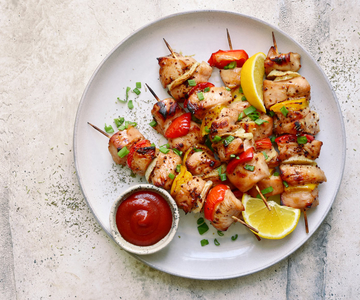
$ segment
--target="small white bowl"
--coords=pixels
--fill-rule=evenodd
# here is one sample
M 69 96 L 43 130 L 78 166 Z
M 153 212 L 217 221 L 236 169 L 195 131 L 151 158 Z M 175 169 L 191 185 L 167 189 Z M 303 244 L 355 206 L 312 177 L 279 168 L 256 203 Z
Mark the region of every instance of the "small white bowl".
M 139 184 L 129 188 L 120 195 L 112 205 L 109 218 L 111 231 L 112 236 L 116 243 L 122 248 L 127 251 L 135 254 L 142 255 L 151 254 L 161 250 L 165 247 L 171 242 L 175 235 L 178 228 L 179 218 L 179 211 L 176 203 L 169 193 L 163 189 L 157 187 L 153 185 L 147 184 Z M 121 235 L 118 230 L 116 222 L 116 216 L 119 205 L 132 194 L 140 191 L 151 191 L 156 193 L 163 197 L 168 203 L 172 213 L 172 224 L 171 228 L 169 232 L 165 237 L 155 244 L 150 246 L 138 246 L 128 242 Z

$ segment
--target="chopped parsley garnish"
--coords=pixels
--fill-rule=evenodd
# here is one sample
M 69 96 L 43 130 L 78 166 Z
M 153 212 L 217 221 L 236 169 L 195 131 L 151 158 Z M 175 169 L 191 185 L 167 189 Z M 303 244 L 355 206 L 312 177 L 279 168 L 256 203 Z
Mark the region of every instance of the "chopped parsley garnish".
M 107 126 L 105 122 L 105 127 L 104 127 L 106 132 L 109 133 L 113 133 L 114 131 L 114 130 L 112 126 L 112 125 Z

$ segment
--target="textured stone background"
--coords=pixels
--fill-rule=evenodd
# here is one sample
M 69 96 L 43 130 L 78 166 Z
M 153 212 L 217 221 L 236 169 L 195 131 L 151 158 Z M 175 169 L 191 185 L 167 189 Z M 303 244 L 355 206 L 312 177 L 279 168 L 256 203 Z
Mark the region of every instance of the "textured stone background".
M 360 299 L 360 242 L 358 224 L 360 205 L 358 200 L 360 139 L 359 108 L 358 100 L 360 75 L 360 5 L 358 0 L 295 0 L 260 1 L 200 0 L 164 1 L 52 0 L 46 1 L 38 0 L 10 1 L 0 0 L 0 7 L 0 79 L 0 177 L 0 299 L 226 299 L 254 298 L 277 299 Z M 149 268 L 118 248 L 102 230 L 90 212 L 82 196 L 75 174 L 72 150 L 73 127 L 78 104 L 90 76 L 107 53 L 124 38 L 140 27 L 168 14 L 197 9 L 218 9 L 238 12 L 259 18 L 284 30 L 307 49 L 319 63 L 329 78 L 337 94 L 345 121 L 347 133 L 347 161 L 343 181 L 337 198 L 325 221 L 307 243 L 287 259 L 261 272 L 245 277 L 223 281 L 198 281 L 176 277 Z

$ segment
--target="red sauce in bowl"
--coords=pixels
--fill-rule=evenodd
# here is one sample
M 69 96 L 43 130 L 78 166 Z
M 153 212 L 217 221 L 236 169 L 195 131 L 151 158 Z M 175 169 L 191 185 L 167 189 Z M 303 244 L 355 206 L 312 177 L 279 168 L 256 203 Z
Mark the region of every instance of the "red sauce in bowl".
M 148 191 L 139 191 L 131 195 L 119 205 L 116 216 L 116 221 L 117 227 L 122 237 L 127 241 L 138 246 L 149 246 L 155 244 L 167 235 L 171 228 L 172 224 L 172 213 L 168 203 L 162 196 L 154 192 Z

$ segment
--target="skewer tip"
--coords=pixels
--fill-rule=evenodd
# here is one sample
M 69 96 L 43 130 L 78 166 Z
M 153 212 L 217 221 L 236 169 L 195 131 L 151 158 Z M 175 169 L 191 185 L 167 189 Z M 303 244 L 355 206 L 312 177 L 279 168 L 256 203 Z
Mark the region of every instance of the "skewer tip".
M 147 83 L 145 83 L 146 86 L 157 101 L 161 101 L 154 91 L 153 91 Z
M 176 59 L 177 59 L 177 57 L 175 53 L 171 47 L 165 39 L 164 37 L 163 39 L 167 47 L 171 53 L 172 56 Z

